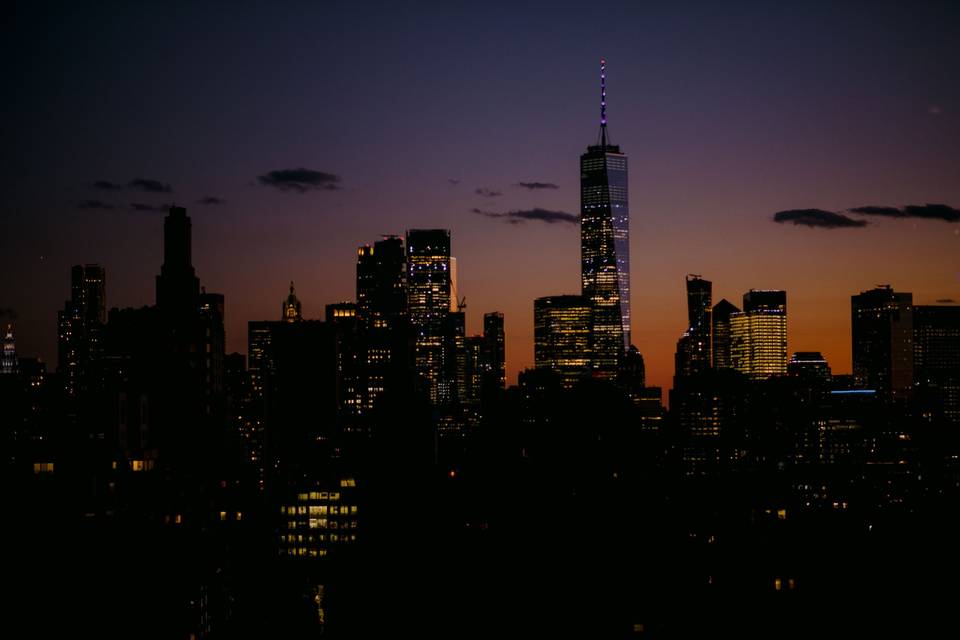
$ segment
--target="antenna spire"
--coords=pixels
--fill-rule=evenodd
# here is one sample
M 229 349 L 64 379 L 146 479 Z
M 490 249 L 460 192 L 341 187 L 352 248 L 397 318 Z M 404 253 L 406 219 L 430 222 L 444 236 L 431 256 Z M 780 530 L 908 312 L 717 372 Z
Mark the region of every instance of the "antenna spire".
M 607 127 L 606 112 L 605 76 L 605 59 L 600 59 L 600 68 L 601 72 L 600 76 L 601 86 L 601 147 L 606 148 L 607 144 L 606 125 Z

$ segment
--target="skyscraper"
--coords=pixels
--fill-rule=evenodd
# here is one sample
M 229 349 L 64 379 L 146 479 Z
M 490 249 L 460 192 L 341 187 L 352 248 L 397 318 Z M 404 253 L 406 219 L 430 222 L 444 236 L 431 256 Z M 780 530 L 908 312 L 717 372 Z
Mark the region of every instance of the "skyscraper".
M 199 282 L 192 264 L 192 223 L 183 207 L 172 206 L 164 221 L 163 248 L 164 258 L 160 274 L 156 279 L 157 305 L 163 315 L 190 315 L 196 313 L 199 294 Z
M 726 299 L 723 299 L 713 307 L 712 316 L 712 334 L 713 367 L 719 369 L 732 368 L 730 349 L 730 323 L 732 314 L 742 311 Z
M 712 283 L 696 275 L 686 275 L 686 284 L 688 304 L 688 328 L 678 342 L 675 363 L 675 375 L 679 379 L 701 373 L 712 366 Z
M 591 362 L 590 340 L 593 308 L 589 301 L 580 296 L 562 295 L 538 298 L 534 302 L 534 313 L 535 367 L 539 369 L 552 369 L 558 373 L 565 388 L 571 388 L 589 371 Z
M 364 245 L 358 248 L 356 294 L 358 318 L 368 327 L 377 328 L 395 327 L 399 319 L 405 315 L 407 310 L 406 271 L 406 259 L 403 240 L 400 236 L 385 236 L 372 245 Z
M 876 390 L 882 394 L 898 395 L 910 392 L 914 381 L 913 318 L 912 293 L 897 293 L 890 286 L 886 285 L 851 296 L 852 346 L 853 373 L 857 386 Z
M 913 307 L 914 349 L 914 371 L 917 387 L 924 404 L 943 416 L 946 421 L 953 424 L 960 424 L 960 305 L 923 305 Z
M 302 321 L 302 307 L 301 303 L 295 294 L 294 284 L 291 280 L 288 297 L 283 301 L 282 308 L 282 321 L 287 322 L 297 322 Z
M 482 360 L 485 369 L 483 387 L 505 389 L 505 346 L 504 315 L 500 312 L 491 312 L 484 314 Z
M 64 310 L 58 313 L 58 365 L 67 394 L 74 397 L 86 387 L 92 363 L 98 360 L 102 351 L 101 336 L 106 319 L 105 280 L 105 269 L 98 264 L 74 265 L 71 270 L 71 299 L 65 302 Z
M 623 355 L 630 344 L 630 317 L 629 228 L 627 158 L 617 145 L 609 144 L 606 119 L 605 62 L 601 59 L 601 110 L 599 138 L 597 144 L 589 146 L 580 159 L 581 189 L 581 274 L 582 294 L 593 306 L 591 336 L 592 366 L 596 376 L 609 379 L 614 378 Z
M 761 380 L 776 375 L 785 375 L 787 370 L 787 347 L 786 292 L 781 290 L 751 290 L 743 295 L 743 311 L 730 315 L 730 342 L 731 366 L 754 380 Z
M 450 231 L 440 229 L 426 230 L 412 229 L 407 232 L 407 299 L 410 320 L 414 331 L 415 369 L 425 381 L 431 403 L 437 404 L 449 399 L 450 381 L 445 379 L 444 346 L 444 332 L 448 328 L 447 317 L 450 311 L 451 296 L 450 261 Z
M 11 375 L 18 373 L 18 363 L 12 325 L 8 324 L 4 336 L 2 347 L 2 353 L 0 353 L 0 374 Z
M 799 378 L 810 383 L 817 383 L 821 384 L 830 382 L 832 378 L 831 369 L 827 361 L 820 352 L 796 352 L 791 356 L 787 367 L 789 375 Z

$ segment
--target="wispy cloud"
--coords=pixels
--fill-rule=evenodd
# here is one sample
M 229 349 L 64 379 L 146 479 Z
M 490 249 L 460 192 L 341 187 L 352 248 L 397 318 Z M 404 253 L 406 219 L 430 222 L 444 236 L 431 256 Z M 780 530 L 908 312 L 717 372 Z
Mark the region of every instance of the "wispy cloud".
M 173 190 L 171 185 L 157 180 L 141 178 L 137 178 L 129 182 L 127 186 L 134 190 L 150 193 L 172 193 Z
M 98 200 L 83 200 L 77 203 L 77 209 L 92 210 L 96 209 L 105 210 L 111 210 L 115 208 L 114 205 Z
M 577 215 L 560 211 L 555 211 L 538 208 L 500 212 L 485 211 L 478 208 L 472 208 L 471 212 L 488 218 L 497 219 L 510 224 L 521 224 L 527 221 L 537 221 L 552 224 L 560 223 L 563 224 L 578 224 L 579 218 Z
M 339 190 L 340 177 L 335 174 L 302 168 L 274 170 L 258 176 L 257 180 L 263 185 L 276 188 L 282 191 L 293 191 L 301 194 L 313 190 Z
M 450 178 L 447 180 L 450 184 L 455 186 L 460 184 L 462 180 Z
M 92 185 L 94 188 L 107 191 L 117 191 L 123 189 L 123 185 L 105 180 L 98 180 L 92 183 Z
M 883 206 L 866 206 L 851 208 L 848 212 L 861 215 L 874 216 L 881 216 L 899 218 L 910 218 L 935 219 L 950 222 L 960 221 L 960 210 L 945 204 L 934 204 L 929 203 L 922 205 L 908 205 L 902 208 Z
M 556 184 L 547 182 L 519 182 L 514 184 L 515 186 L 531 190 L 557 189 L 560 187 Z
M 831 229 L 842 228 L 857 228 L 867 226 L 867 221 L 853 219 L 839 213 L 818 209 L 802 209 L 798 210 L 788 210 L 777 212 L 773 215 L 773 221 L 779 223 Z
M 213 196 L 206 196 L 198 200 L 197 199 L 197 204 L 206 205 L 218 205 L 223 204 L 227 201 L 221 198 Z
M 478 195 L 489 198 L 498 197 L 502 195 L 501 191 L 492 190 L 487 188 L 478 188 L 474 191 Z

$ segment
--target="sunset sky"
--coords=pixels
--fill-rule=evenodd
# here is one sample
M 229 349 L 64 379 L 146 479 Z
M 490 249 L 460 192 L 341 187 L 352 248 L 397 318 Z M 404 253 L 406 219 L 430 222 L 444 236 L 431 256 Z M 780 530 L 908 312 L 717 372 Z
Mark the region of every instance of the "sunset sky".
M 960 3 L 777 3 L 546 2 L 542 3 L 310 3 L 280 11 L 263 2 L 195 7 L 188 3 L 99 3 L 89 6 L 18 3 L 2 25 L 3 73 L 0 280 L 1 321 L 14 323 L 19 354 L 56 362 L 56 313 L 68 296 L 71 264 L 99 262 L 107 269 L 107 306 L 152 305 L 161 259 L 163 204 L 183 205 L 193 220 L 193 260 L 203 286 L 226 296 L 227 350 L 246 352 L 246 321 L 278 318 L 289 281 L 294 280 L 306 317 L 322 318 L 325 303 L 354 299 L 356 246 L 411 228 L 450 228 L 470 334 L 481 332 L 483 312 L 498 310 L 506 315 L 508 383 L 533 362 L 533 298 L 579 291 L 579 232 L 576 224 L 484 216 L 474 212 L 579 211 L 579 155 L 598 137 L 600 57 L 606 58 L 609 135 L 629 155 L 633 339 L 647 361 L 648 384 L 670 387 L 676 341 L 686 327 L 684 274 L 697 273 L 714 282 L 714 303 L 725 297 L 738 306 L 749 288 L 787 289 L 789 351 L 822 350 L 836 373 L 850 372 L 850 295 L 884 282 L 914 294 L 915 303 L 960 299 L 960 176 Z M 303 168 L 315 171 L 315 182 L 298 189 L 270 172 Z M 897 208 L 879 216 L 848 211 L 863 206 Z M 774 222 L 777 211 L 811 211 Z M 903 209 L 929 203 L 948 207 Z

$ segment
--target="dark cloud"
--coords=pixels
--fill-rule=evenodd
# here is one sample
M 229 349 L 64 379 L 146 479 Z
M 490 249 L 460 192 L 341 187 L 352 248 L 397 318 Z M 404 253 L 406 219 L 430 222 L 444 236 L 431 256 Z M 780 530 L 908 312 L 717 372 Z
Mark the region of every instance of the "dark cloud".
M 150 179 L 139 178 L 129 181 L 127 186 L 135 190 L 150 193 L 172 193 L 173 189 L 169 183 L 164 183 L 160 181 Z
M 454 179 L 450 178 L 452 179 L 448 179 L 448 182 L 453 185 L 459 185 L 461 181 L 460 179 Z
M 208 205 L 218 205 L 223 204 L 227 201 L 221 198 L 213 196 L 207 196 L 197 201 L 197 204 Z
M 485 211 L 474 207 L 470 212 L 490 218 L 499 219 L 510 224 L 520 224 L 527 221 L 540 221 L 550 224 L 561 223 L 578 224 L 579 218 L 577 215 L 560 211 L 554 211 L 537 208 L 525 210 L 517 210 L 505 212 L 497 212 Z
M 909 205 L 904 208 L 905 217 L 911 217 L 933 219 L 938 219 L 950 222 L 955 222 L 960 221 L 960 210 L 944 204 L 929 204 L 922 205 Z
M 104 180 L 99 180 L 92 183 L 92 186 L 97 189 L 111 191 L 115 191 L 123 189 L 123 185 Z
M 954 304 L 957 302 L 953 299 L 949 298 L 946 298 L 942 299 L 937 299 L 936 302 L 940 304 Z
M 481 196 L 490 198 L 494 197 L 498 197 L 502 195 L 502 192 L 489 189 L 485 188 L 478 188 L 474 190 L 476 194 Z
M 519 182 L 513 185 L 531 190 L 558 189 L 559 187 L 557 184 L 544 182 Z
M 866 206 L 849 209 L 848 212 L 863 215 L 871 215 L 900 218 L 936 219 L 951 222 L 960 222 L 960 210 L 944 204 L 933 204 L 929 203 L 924 205 L 909 205 L 902 208 L 879 206 Z
M 135 211 L 158 211 L 163 210 L 161 206 L 156 206 L 148 204 L 140 203 L 130 203 L 130 208 Z
M 853 219 L 841 214 L 829 211 L 817 209 L 802 209 L 776 212 L 773 217 L 773 221 L 779 223 L 789 223 L 811 227 L 830 228 L 850 228 L 863 227 L 867 225 L 867 221 Z
M 904 212 L 900 209 L 892 207 L 876 206 L 871 206 L 865 206 L 848 209 L 848 212 L 863 215 L 873 215 L 891 217 L 904 217 Z
M 115 208 L 114 205 L 97 200 L 84 200 L 77 203 L 77 208 L 87 210 L 97 209 L 106 210 L 111 210 Z
M 257 177 L 260 184 L 276 188 L 283 191 L 295 191 L 299 193 L 304 193 L 310 190 L 335 190 L 339 189 L 340 176 L 334 174 L 302 168 L 274 170 Z

